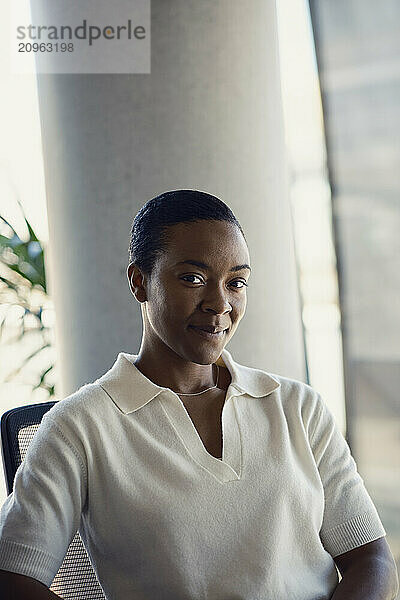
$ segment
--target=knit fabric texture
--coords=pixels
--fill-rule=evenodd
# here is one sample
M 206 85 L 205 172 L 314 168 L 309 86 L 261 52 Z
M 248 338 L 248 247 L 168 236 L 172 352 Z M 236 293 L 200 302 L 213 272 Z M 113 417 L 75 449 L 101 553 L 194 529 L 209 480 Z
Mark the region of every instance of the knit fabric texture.
M 366 489 L 345 440 L 320 395 L 307 384 L 236 363 L 226 349 L 218 360 L 230 370 L 231 379 L 222 413 L 223 452 L 221 460 L 208 453 L 179 396 L 147 379 L 133 364 L 137 355 L 120 353 L 112 368 L 104 376 L 57 403 L 45 416 L 15 477 L 14 491 L 4 502 L 0 516 L 0 568 L 33 577 L 49 587 L 78 528 L 107 600 L 261 600 L 323 600 L 331 597 L 339 579 L 333 557 L 386 535 L 376 509 Z

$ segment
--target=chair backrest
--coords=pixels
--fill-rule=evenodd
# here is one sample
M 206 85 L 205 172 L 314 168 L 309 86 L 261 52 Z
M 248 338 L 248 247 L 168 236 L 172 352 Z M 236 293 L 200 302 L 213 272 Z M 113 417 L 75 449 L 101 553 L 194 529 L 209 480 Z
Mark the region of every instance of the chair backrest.
M 12 409 L 3 414 L 1 418 L 1 435 L 3 463 L 8 494 L 12 491 L 16 471 L 24 458 L 28 447 L 36 432 L 45 413 L 56 403 L 48 402 L 39 404 L 25 406 Z M 64 600 L 105 600 L 105 596 L 99 583 L 82 542 L 79 532 L 77 532 L 69 547 L 63 562 L 53 581 L 50 589 L 56 594 L 60 595 Z

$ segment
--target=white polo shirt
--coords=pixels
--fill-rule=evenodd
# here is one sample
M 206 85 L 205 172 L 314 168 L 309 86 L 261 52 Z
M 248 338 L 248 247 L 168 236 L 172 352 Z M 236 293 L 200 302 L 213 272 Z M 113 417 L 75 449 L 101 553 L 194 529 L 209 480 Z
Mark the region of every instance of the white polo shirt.
M 333 557 L 386 535 L 381 522 L 344 439 L 320 396 L 309 385 L 237 364 L 225 349 L 221 356 L 232 377 L 222 412 L 223 446 L 222 461 L 207 452 L 180 398 L 172 391 L 154 384 L 133 365 L 136 355 L 120 353 L 113 367 L 104 376 L 56 404 L 46 415 L 16 476 L 14 490 L 2 507 L 0 522 L 0 568 L 34 577 L 49 586 L 61 564 L 69 544 L 78 528 L 108 600 L 321 600 L 330 598 L 339 580 Z

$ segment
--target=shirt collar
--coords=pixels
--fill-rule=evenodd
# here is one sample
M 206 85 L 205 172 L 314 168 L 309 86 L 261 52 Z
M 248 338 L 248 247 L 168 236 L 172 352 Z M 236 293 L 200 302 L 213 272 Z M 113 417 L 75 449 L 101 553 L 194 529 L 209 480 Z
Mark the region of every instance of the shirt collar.
M 122 412 L 126 414 L 133 412 L 144 406 L 163 391 L 172 391 L 167 388 L 159 386 L 147 378 L 134 364 L 137 355 L 120 352 L 112 368 L 95 382 L 100 385 Z M 237 389 L 241 394 L 246 394 L 258 398 L 266 396 L 272 392 L 280 386 L 279 381 L 272 376 L 261 370 L 252 368 L 236 363 L 229 352 L 224 349 L 216 363 L 222 366 L 226 366 L 231 375 L 231 385 Z

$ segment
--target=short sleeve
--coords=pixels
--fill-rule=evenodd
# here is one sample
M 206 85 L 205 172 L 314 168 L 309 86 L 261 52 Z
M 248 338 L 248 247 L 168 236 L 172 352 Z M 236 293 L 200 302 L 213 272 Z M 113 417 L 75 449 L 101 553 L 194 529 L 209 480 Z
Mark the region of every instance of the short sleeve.
M 63 561 L 69 545 L 78 529 L 86 495 L 86 467 L 82 455 L 71 442 L 62 426 L 56 423 L 50 416 L 51 410 L 44 418 L 27 451 L 25 459 L 17 471 L 13 491 L 6 500 L 0 512 L 0 569 L 6 570 L 35 578 L 49 587 Z
M 346 441 L 339 429 L 332 414 L 321 398 L 318 397 L 316 424 L 311 437 L 310 442 L 324 490 L 324 515 L 320 535 L 324 548 L 334 557 L 386 535 L 385 531 L 373 502 L 366 489 Z

